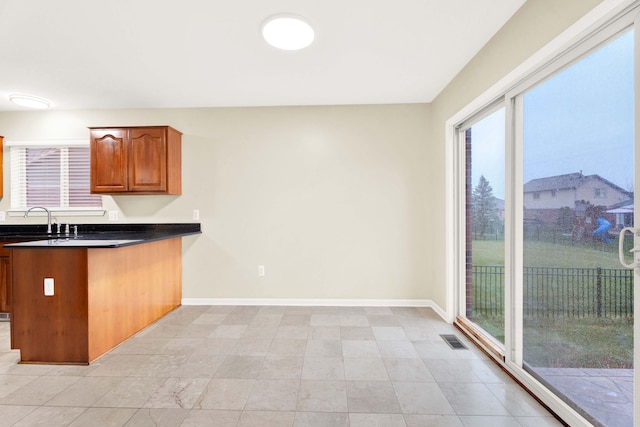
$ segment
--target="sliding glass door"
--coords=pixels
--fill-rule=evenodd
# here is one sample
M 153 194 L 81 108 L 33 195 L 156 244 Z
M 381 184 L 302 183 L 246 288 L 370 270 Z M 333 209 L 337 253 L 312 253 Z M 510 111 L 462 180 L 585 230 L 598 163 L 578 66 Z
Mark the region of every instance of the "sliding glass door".
M 633 225 L 634 177 L 634 142 L 633 31 L 628 30 L 560 72 L 522 94 L 523 156 L 523 226 L 522 301 L 523 367 L 596 426 L 633 426 L 633 270 L 623 269 L 618 260 L 618 241 L 621 228 Z
M 491 341 L 495 341 L 498 345 L 504 344 L 504 268 L 505 264 L 504 215 L 505 174 L 504 170 L 505 124 L 505 108 L 499 105 L 471 120 L 470 124 L 461 128 L 461 139 L 464 140 L 466 172 L 465 195 L 467 209 L 466 214 L 465 276 L 466 276 L 464 318 L 482 331 Z
M 640 4 L 636 4 L 523 78 L 484 107 L 457 124 L 456 186 L 458 259 L 454 275 L 459 280 L 457 322 L 497 356 L 515 376 L 571 425 L 582 426 L 632 427 L 634 423 L 634 360 L 634 335 L 638 306 L 633 287 L 640 270 L 622 267 L 617 256 L 622 229 L 639 223 L 635 215 L 635 189 L 640 183 L 639 162 L 635 160 L 640 140 L 636 135 L 637 107 L 640 96 L 635 94 L 640 58 L 634 19 Z M 619 246 L 627 253 L 640 243 L 640 231 Z

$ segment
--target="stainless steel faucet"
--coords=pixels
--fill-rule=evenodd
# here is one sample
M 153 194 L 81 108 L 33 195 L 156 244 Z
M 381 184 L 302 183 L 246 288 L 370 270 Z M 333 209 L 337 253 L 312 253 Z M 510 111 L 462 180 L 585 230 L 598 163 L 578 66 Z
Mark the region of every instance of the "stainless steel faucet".
M 44 210 L 47 214 L 47 234 L 51 234 L 52 232 L 51 213 L 47 208 L 38 206 L 36 206 L 28 209 L 25 213 L 24 217 L 27 218 L 30 212 L 35 209 L 40 209 Z

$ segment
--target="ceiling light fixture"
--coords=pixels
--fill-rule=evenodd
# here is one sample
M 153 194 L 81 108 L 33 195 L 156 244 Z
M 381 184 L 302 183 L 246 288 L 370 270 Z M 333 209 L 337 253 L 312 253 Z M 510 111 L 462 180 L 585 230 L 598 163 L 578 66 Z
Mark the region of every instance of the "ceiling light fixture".
M 9 100 L 15 104 L 25 107 L 36 109 L 45 109 L 50 107 L 51 102 L 45 99 L 30 95 L 20 94 L 9 94 Z
M 285 50 L 299 50 L 307 47 L 313 42 L 315 35 L 313 28 L 307 20 L 301 16 L 290 14 L 280 14 L 272 16 L 265 20 L 262 26 L 262 35 L 266 42 L 277 48 Z

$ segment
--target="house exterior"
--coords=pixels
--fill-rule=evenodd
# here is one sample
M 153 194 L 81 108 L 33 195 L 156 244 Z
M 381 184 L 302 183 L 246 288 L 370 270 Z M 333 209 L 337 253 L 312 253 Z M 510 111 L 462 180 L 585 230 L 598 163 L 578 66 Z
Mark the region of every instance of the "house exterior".
M 585 205 L 599 206 L 610 208 L 633 199 L 633 192 L 627 191 L 597 174 L 585 175 L 580 172 L 533 179 L 524 184 L 524 219 L 541 221 L 546 224 L 555 224 L 559 209 L 568 207 L 578 212 L 578 206 Z
M 634 210 L 633 199 L 613 206 L 605 213 L 615 215 L 615 228 L 620 229 L 627 227 L 632 227 L 634 223 L 633 220 Z

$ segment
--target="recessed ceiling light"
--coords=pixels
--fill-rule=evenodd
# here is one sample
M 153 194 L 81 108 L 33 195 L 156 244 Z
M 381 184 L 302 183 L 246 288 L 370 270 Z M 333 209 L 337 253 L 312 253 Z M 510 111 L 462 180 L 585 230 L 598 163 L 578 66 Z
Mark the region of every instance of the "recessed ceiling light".
M 279 14 L 269 18 L 262 24 L 262 35 L 266 42 L 277 48 L 285 50 L 298 50 L 308 47 L 313 41 L 315 36 L 313 28 L 306 19 L 300 16 L 289 14 Z
M 10 94 L 9 97 L 10 101 L 17 105 L 30 108 L 37 109 L 45 109 L 50 107 L 50 101 L 45 99 L 30 95 L 18 94 Z

